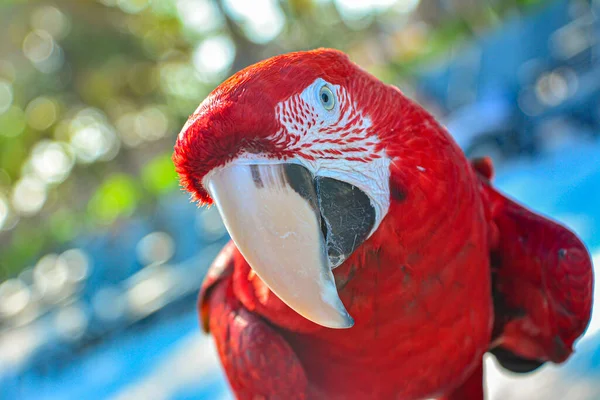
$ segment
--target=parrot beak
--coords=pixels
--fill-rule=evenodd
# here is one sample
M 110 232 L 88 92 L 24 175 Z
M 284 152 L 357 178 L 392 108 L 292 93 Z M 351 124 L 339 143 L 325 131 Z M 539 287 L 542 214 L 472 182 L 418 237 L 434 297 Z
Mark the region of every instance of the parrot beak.
M 338 294 L 332 270 L 341 263 L 370 232 L 372 225 L 363 227 L 364 234 L 356 240 L 357 226 L 351 227 L 352 237 L 333 234 L 342 227 L 322 216 L 323 209 L 337 209 L 340 216 L 334 220 L 347 220 L 348 208 L 332 207 L 337 195 L 341 195 L 355 203 L 368 204 L 366 215 L 374 214 L 366 195 L 347 183 L 336 181 L 341 185 L 334 185 L 338 190 L 327 190 L 329 196 L 321 201 L 320 188 L 330 188 L 334 179 L 315 177 L 302 165 L 286 163 L 266 164 L 245 164 L 235 161 L 211 172 L 204 180 L 204 184 L 210 193 L 235 244 L 254 271 L 281 300 L 298 313 L 314 323 L 331 328 L 349 328 L 355 323 L 345 308 Z M 365 220 L 363 213 L 360 221 Z

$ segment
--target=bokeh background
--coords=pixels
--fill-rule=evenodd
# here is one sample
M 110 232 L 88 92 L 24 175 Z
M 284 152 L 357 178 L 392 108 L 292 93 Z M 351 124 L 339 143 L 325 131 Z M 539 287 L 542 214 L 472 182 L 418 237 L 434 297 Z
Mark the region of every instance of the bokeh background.
M 394 84 L 436 114 L 470 156 L 491 154 L 498 168 L 497 185 L 512 197 L 574 229 L 584 239 L 597 263 L 600 257 L 600 0 L 374 0 L 72 0 L 34 1 L 0 0 L 0 399 L 232 399 L 217 361 L 211 339 L 200 332 L 195 313 L 196 294 L 208 266 L 228 237 L 215 210 L 198 209 L 180 189 L 170 158 L 175 137 L 197 105 L 220 81 L 244 66 L 281 52 L 327 46 L 347 51 L 354 60 L 386 82 Z M 577 353 L 566 365 L 545 368 L 524 378 L 507 375 L 488 360 L 488 391 L 491 399 L 600 399 L 600 322 L 596 313 L 586 335 L 577 345 Z

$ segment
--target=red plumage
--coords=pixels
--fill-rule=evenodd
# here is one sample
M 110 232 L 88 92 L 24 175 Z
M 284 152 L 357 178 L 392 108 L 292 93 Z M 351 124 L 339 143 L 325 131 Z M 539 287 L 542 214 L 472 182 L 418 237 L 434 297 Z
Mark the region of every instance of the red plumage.
M 455 399 L 477 400 L 482 398 L 482 355 L 491 350 L 510 370 L 547 361 L 562 362 L 571 354 L 573 341 L 582 334 L 590 316 L 592 289 L 591 261 L 583 244 L 569 230 L 533 213 L 502 196 L 491 185 L 492 163 L 481 159 L 470 165 L 456 144 L 431 115 L 390 86 L 386 86 L 350 62 L 344 54 L 328 49 L 280 56 L 249 67 L 226 81 L 203 102 L 176 142 L 174 161 L 184 187 L 203 203 L 212 202 L 201 181 L 208 172 L 234 158 L 239 152 L 266 153 L 275 159 L 289 157 L 285 142 L 272 143 L 267 138 L 283 128 L 275 117 L 275 106 L 319 77 L 345 87 L 372 121 L 371 131 L 390 159 L 390 208 L 377 230 L 334 273 L 339 295 L 356 324 L 349 330 L 334 330 L 314 324 L 290 309 L 259 279 L 234 245 L 228 244 L 210 270 L 202 288 L 199 305 L 204 328 L 213 334 L 226 373 L 237 398 L 310 399 L 417 399 L 440 396 Z

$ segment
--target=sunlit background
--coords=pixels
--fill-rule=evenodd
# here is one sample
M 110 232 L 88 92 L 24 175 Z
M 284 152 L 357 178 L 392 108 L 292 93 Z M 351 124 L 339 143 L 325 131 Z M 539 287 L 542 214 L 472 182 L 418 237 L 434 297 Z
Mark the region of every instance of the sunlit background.
M 170 158 L 175 136 L 198 104 L 219 82 L 244 66 L 281 52 L 331 46 L 348 52 L 353 60 L 385 81 L 396 85 L 439 117 L 470 156 L 490 154 L 498 166 L 497 186 L 522 202 L 568 225 L 583 238 L 596 260 L 600 261 L 600 32 L 599 0 L 375 0 L 84 0 L 29 1 L 3 0 L 0 4 L 0 399 L 232 399 L 217 361 L 211 338 L 200 333 L 195 312 L 196 295 L 205 271 L 228 237 L 215 209 L 198 209 L 180 189 Z M 571 361 L 519 379 L 501 372 L 488 360 L 488 391 L 492 399 L 600 399 L 600 320 L 595 318 Z

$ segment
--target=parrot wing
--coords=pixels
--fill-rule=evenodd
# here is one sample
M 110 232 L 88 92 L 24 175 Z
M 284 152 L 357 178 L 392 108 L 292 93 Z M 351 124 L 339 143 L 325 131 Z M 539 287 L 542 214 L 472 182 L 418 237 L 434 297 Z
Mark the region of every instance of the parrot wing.
M 233 389 L 238 399 L 305 399 L 307 390 L 307 379 L 302 365 L 291 347 L 279 332 L 258 315 L 245 308 L 234 294 L 233 283 L 233 271 L 237 249 L 231 241 L 223 249 L 210 268 L 201 289 L 199 301 L 200 316 L 204 330 L 213 335 L 221 362 Z
M 514 372 L 522 373 L 532 371 L 547 361 L 558 363 L 565 361 L 573 351 L 573 343 L 585 330 L 590 318 L 593 289 L 593 276 L 591 259 L 587 249 L 574 233 L 564 227 L 530 211 L 499 193 L 490 184 L 493 173 L 490 159 L 478 159 L 472 164 L 480 179 L 482 194 L 488 205 L 487 213 L 491 228 L 490 238 L 492 249 L 491 260 L 495 315 L 494 331 L 490 352 L 495 355 L 502 366 Z

